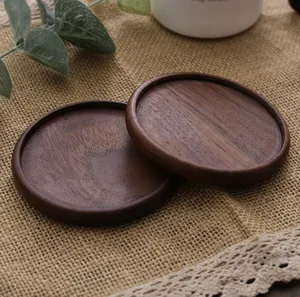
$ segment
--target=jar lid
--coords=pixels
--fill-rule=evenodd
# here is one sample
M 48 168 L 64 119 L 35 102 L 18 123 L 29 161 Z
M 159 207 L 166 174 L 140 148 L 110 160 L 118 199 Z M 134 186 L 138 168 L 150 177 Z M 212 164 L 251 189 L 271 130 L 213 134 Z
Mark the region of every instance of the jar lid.
M 16 185 L 28 202 L 41 212 L 55 219 L 82 225 L 111 224 L 131 221 L 148 213 L 166 198 L 173 187 L 173 182 L 171 175 L 160 169 L 141 154 L 133 144 L 127 132 L 125 122 L 125 104 L 121 103 L 96 101 L 98 102 L 85 102 L 71 105 L 58 109 L 39 120 L 27 129 L 15 146 L 12 162 L 12 169 Z
M 288 129 L 284 120 L 277 110 L 263 97 L 245 87 L 231 81 L 218 77 L 194 73 L 177 73 L 179 74 L 166 75 L 155 78 L 143 84 L 132 96 L 127 106 L 126 119 L 128 131 L 135 144 L 150 158 L 164 168 L 185 178 L 203 183 L 224 186 L 241 186 L 250 185 L 267 179 L 279 169 L 287 155 L 290 142 Z

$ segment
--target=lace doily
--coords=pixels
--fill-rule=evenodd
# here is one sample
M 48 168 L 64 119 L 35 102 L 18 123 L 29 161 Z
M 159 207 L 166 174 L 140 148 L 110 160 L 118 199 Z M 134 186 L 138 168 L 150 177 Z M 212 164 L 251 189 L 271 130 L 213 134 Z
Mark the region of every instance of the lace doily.
M 197 265 L 175 273 L 170 274 L 149 283 L 112 296 L 110 297 L 137 297 L 141 296 L 150 297 L 190 297 L 194 296 L 213 297 L 254 297 L 258 294 L 267 292 L 274 282 L 279 281 L 287 282 L 300 277 L 300 226 L 294 229 L 274 234 L 251 238 L 228 249 L 211 259 Z

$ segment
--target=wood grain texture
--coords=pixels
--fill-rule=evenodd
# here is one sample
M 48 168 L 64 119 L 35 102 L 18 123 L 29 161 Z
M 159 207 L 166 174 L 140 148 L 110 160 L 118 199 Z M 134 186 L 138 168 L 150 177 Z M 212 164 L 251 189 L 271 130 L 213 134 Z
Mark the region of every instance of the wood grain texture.
M 151 158 L 169 170 L 189 179 L 201 182 L 228 186 L 250 184 L 266 179 L 276 171 L 282 163 L 287 154 L 289 146 L 289 133 L 284 120 L 268 101 L 248 89 L 229 81 L 219 78 L 197 74 L 175 74 L 154 79 L 141 86 L 131 97 L 127 110 L 127 127 L 135 143 Z
M 12 167 L 17 185 L 28 201 L 41 211 L 55 218 L 70 222 L 82 224 L 91 224 L 129 221 L 141 216 L 167 197 L 168 193 L 171 189 L 171 179 L 169 175 L 154 165 L 139 152 L 133 144 L 127 132 L 125 122 L 125 105 L 120 103 L 96 102 L 88 102 L 65 107 L 48 115 L 29 128 L 20 139 L 14 151 Z

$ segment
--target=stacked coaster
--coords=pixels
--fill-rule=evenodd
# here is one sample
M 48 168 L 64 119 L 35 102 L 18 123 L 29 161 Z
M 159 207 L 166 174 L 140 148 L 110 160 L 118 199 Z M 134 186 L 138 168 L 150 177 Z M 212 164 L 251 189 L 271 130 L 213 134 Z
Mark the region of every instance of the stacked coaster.
M 70 223 L 89 225 L 116 224 L 132 221 L 149 213 L 169 197 L 182 178 L 205 184 L 226 187 L 239 187 L 250 186 L 269 178 L 279 169 L 288 154 L 290 141 L 287 125 L 277 110 L 264 98 L 252 91 L 240 85 L 222 78 L 194 73 L 178 73 L 155 78 L 145 83 L 133 93 L 127 106 L 123 103 L 100 101 L 84 102 L 66 106 L 52 112 L 36 122 L 27 129 L 20 138 L 15 147 L 12 160 L 12 168 L 16 186 L 30 204 L 43 213 L 53 218 Z

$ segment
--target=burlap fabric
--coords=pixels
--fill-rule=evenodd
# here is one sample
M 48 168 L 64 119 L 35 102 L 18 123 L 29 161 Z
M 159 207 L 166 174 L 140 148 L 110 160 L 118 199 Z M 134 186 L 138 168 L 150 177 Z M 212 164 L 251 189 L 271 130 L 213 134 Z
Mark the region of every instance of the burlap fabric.
M 116 294 L 110 297 L 222 297 L 255 297 L 259 294 L 266 293 L 275 281 L 289 282 L 289 281 L 300 278 L 300 227 L 273 234 L 265 234 L 259 237 L 255 236 L 231 247 L 211 258 L 198 264 L 164 276 L 147 283 Z M 279 294 L 280 297 L 284 295 Z
M 118 45 L 116 54 L 108 57 L 86 54 L 70 46 L 71 73 L 68 78 L 63 78 L 20 54 L 10 56 L 5 60 L 11 72 L 14 85 L 12 100 L 0 99 L 1 126 L 0 210 L 1 214 L 0 237 L 0 296 L 106 296 L 197 263 L 216 254 L 224 249 L 253 235 L 273 232 L 300 224 L 300 133 L 299 129 L 300 121 L 300 54 L 300 17 L 291 11 L 286 0 L 265 0 L 263 14 L 257 25 L 247 32 L 229 39 L 209 41 L 186 38 L 172 33 L 163 28 L 152 17 L 139 17 L 120 12 L 114 5 L 101 4 L 94 11 L 106 25 Z M 134 224 L 112 229 L 94 229 L 69 226 L 47 219 L 32 209 L 15 190 L 10 169 L 11 152 L 18 137 L 31 122 L 50 110 L 72 102 L 95 99 L 113 100 L 126 102 L 133 90 L 146 80 L 156 75 L 178 71 L 197 71 L 223 76 L 242 83 L 266 96 L 279 110 L 287 121 L 291 134 L 291 150 L 286 164 L 279 174 L 268 182 L 244 191 L 229 191 L 198 185 L 185 184 L 170 202 L 150 216 Z M 12 34 L 9 28 L 0 29 L 0 52 L 4 52 L 12 46 Z

